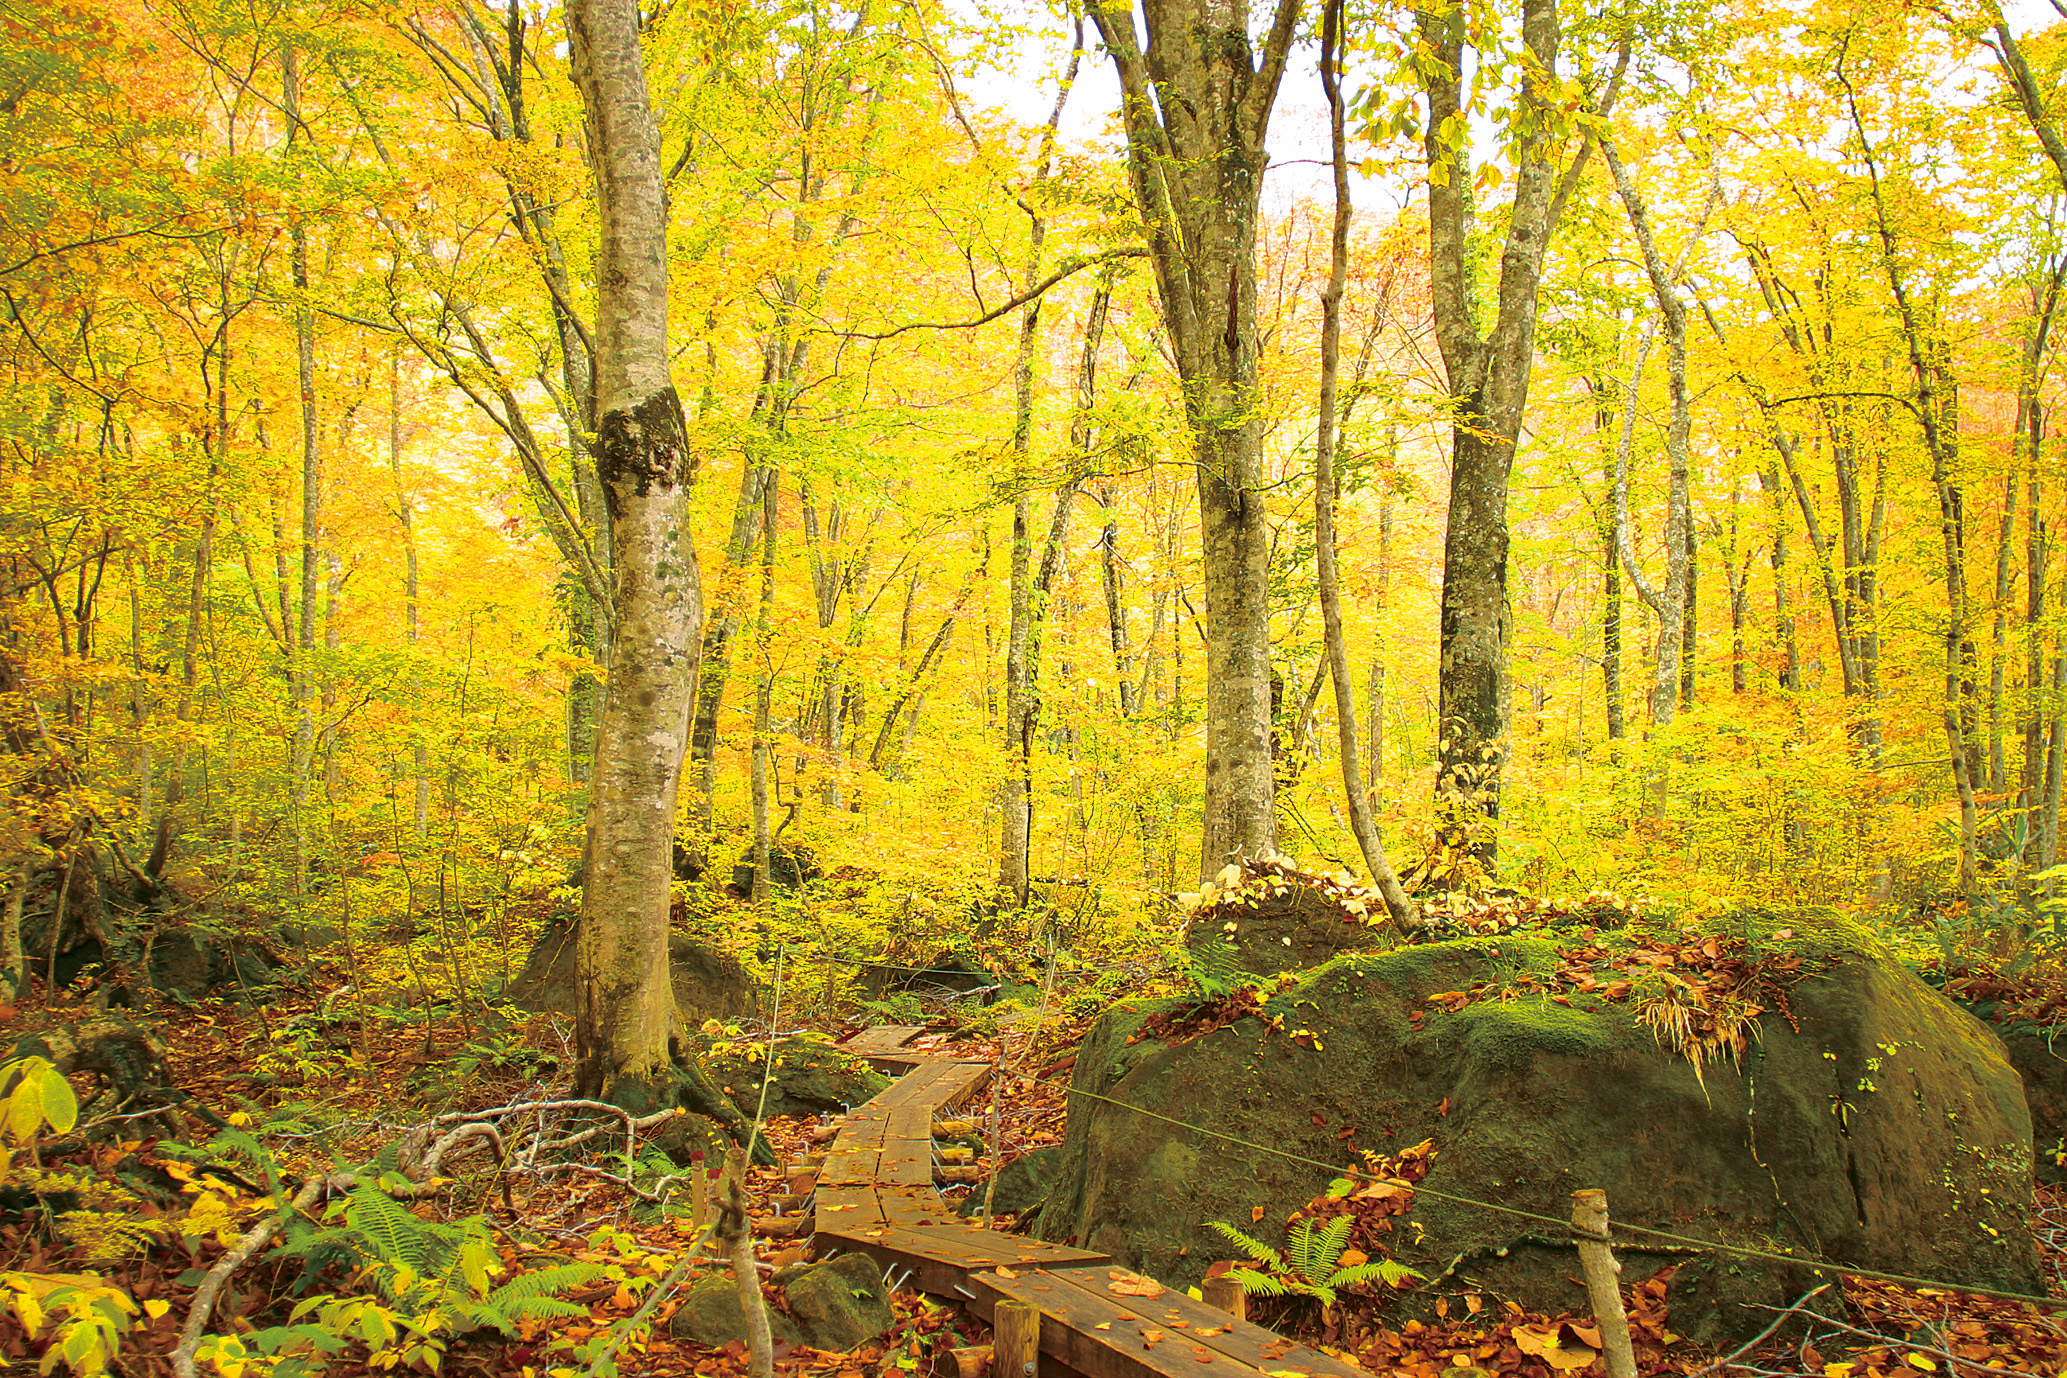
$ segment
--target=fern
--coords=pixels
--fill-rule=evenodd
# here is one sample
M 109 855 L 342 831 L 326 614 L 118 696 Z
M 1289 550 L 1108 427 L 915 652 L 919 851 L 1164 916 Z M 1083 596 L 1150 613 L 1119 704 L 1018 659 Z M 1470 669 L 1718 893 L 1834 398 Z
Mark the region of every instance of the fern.
M 1342 1290 L 1369 1283 L 1398 1287 L 1423 1275 L 1389 1258 L 1340 1267 L 1354 1223 L 1354 1217 L 1342 1214 L 1317 1229 L 1311 1218 L 1302 1218 L 1288 1227 L 1286 1247 L 1282 1252 L 1224 1222 L 1208 1222 L 1209 1227 L 1239 1247 L 1259 1268 L 1243 1268 L 1234 1273 L 1247 1293 L 1264 1296 L 1296 1295 L 1314 1298 L 1325 1308 L 1333 1308 Z
M 1216 935 L 1189 948 L 1187 964 L 1188 974 L 1203 998 L 1216 999 L 1244 986 L 1257 984 L 1257 977 L 1241 968 L 1239 948 L 1223 935 Z
M 1267 1265 L 1274 1273 L 1283 1273 L 1287 1271 L 1285 1260 L 1278 1250 L 1224 1222 L 1208 1222 L 1208 1227 L 1231 1241 L 1248 1254 L 1251 1260 Z

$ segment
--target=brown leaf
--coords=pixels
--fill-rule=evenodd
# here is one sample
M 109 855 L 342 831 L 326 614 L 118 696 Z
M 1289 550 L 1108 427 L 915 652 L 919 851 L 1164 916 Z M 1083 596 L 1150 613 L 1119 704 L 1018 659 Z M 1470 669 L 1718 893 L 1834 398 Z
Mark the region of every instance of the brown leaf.
M 1210 1362 L 1213 1357 L 1212 1352 L 1204 1347 L 1194 1346 L 1192 1352 L 1194 1359 L 1202 1363 Z
M 1117 1295 L 1151 1298 L 1162 1296 L 1165 1290 L 1162 1284 L 1151 1278 L 1124 1270 L 1115 1269 L 1109 1271 L 1108 1290 Z
M 1143 1328 L 1140 1333 L 1145 1347 L 1152 1347 L 1164 1338 L 1164 1333 L 1161 1329 Z

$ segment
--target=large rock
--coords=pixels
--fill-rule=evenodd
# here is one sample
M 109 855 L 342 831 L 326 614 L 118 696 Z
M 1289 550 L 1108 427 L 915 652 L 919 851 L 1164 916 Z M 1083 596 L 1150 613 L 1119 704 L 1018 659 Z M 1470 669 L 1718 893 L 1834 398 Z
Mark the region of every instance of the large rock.
M 1575 1189 L 1605 1188 L 1614 1220 L 1763 1251 L 2026 1292 L 2043 1290 L 2030 1228 L 2032 1143 L 2022 1089 L 1996 1037 L 1889 960 L 1851 951 L 1793 989 L 1791 1021 L 1769 1010 L 1740 1065 L 1710 1061 L 1703 1083 L 1684 1057 L 1661 1050 L 1630 1004 L 1577 993 L 1553 1002 L 1561 956 L 1549 939 L 1512 937 L 1442 943 L 1335 959 L 1269 1000 L 1279 1029 L 1253 1017 L 1178 1045 L 1129 1039 L 1178 1002 L 1126 1003 L 1105 1015 L 1079 1051 L 1072 1087 L 1324 1164 L 1350 1164 L 1354 1146 L 1388 1154 L 1433 1139 L 1436 1157 L 1411 1212 L 1381 1239 L 1395 1257 L 1451 1290 L 1490 1291 L 1547 1311 L 1584 1308 L 1575 1259 L 1561 1229 Z M 1037 1222 L 1041 1235 L 1103 1250 L 1168 1282 L 1191 1283 L 1230 1246 L 1203 1226 L 1218 1219 L 1249 1229 L 1255 1206 L 1274 1225 L 1324 1191 L 1331 1172 L 1081 1097 L 1071 1105 L 1062 1177 Z M 1805 1289 L 1806 1269 L 1719 1254 L 1653 1253 L 1618 1244 L 1630 1280 L 1674 1262 L 1672 1327 L 1705 1343 L 1756 1332 Z M 1436 1198 L 1436 1191 L 1536 1213 L 1538 1220 Z
M 764 1079 L 768 1084 L 766 1113 L 776 1116 L 809 1116 L 844 1112 L 867 1101 L 888 1087 L 891 1079 L 876 1071 L 860 1058 L 819 1037 L 791 1037 L 775 1043 L 775 1061 L 771 1078 L 766 1041 L 698 1038 L 699 1059 L 745 1117 L 752 1118 L 760 1105 Z
M 2014 1067 L 2022 1078 L 2032 1123 L 2036 1179 L 2050 1184 L 2067 1186 L 2067 1025 L 1997 1029 Z
M 669 934 L 670 973 L 679 1021 L 689 1025 L 709 1018 L 726 1019 L 754 1016 L 757 1010 L 756 989 L 752 979 L 736 959 L 678 932 Z M 569 918 L 552 923 L 533 946 L 522 969 L 505 990 L 505 997 L 525 1010 L 573 1014 L 576 1006 L 576 920 Z

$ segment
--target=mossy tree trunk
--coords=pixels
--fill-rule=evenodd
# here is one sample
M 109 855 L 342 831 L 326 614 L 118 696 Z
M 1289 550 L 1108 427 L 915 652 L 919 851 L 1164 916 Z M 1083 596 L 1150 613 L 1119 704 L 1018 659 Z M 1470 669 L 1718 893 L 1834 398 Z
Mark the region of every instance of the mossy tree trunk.
M 599 205 L 596 460 L 612 522 L 616 620 L 591 778 L 576 1025 L 577 1089 L 588 1096 L 623 1095 L 623 1082 L 673 1081 L 673 1010 L 668 961 L 669 888 L 677 788 L 687 735 L 702 614 L 701 582 L 685 524 L 684 499 L 695 474 L 682 409 L 668 372 L 664 185 L 634 6 L 627 0 L 576 0 L 568 9 L 573 74 L 585 107 Z

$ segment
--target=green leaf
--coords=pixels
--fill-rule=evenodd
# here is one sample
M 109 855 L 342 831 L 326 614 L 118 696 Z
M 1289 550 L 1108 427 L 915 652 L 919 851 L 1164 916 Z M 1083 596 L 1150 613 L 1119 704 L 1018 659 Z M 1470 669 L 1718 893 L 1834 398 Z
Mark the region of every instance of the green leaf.
M 58 1134 L 68 1133 L 77 1123 L 78 1103 L 74 1092 L 65 1076 L 54 1067 L 46 1066 L 39 1080 L 41 1117 Z

